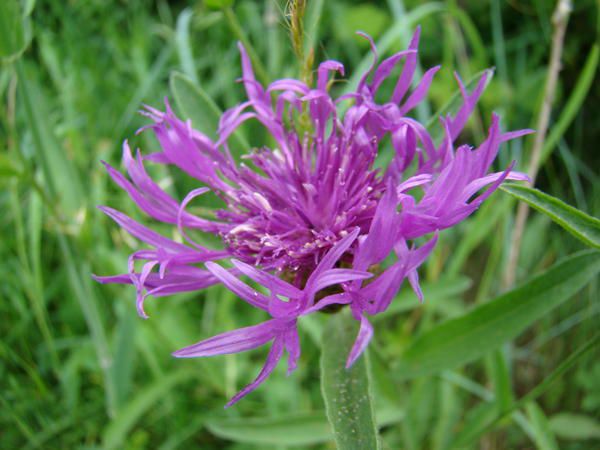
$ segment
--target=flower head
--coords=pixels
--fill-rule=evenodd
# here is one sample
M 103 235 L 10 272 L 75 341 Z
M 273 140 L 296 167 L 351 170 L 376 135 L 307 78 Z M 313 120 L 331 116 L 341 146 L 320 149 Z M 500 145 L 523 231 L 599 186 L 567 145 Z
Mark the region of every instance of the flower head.
M 424 99 L 438 67 L 428 70 L 411 91 L 416 66 L 419 29 L 407 49 L 379 62 L 372 40 L 373 65 L 361 78 L 355 92 L 334 99 L 328 88 L 335 72 L 344 75 L 343 64 L 331 60 L 320 63 L 314 88 L 296 79 L 280 79 L 265 87 L 256 80 L 249 57 L 240 44 L 244 85 L 248 99 L 222 114 L 215 140 L 192 128 L 191 123 L 177 118 L 166 101 L 165 112 L 147 106 L 144 113 L 154 122 L 147 127 L 154 132 L 162 151 L 134 157 L 126 141 L 122 152 L 129 179 L 107 164 L 109 174 L 143 211 L 156 220 L 177 226 L 186 243 L 170 240 L 109 207 L 100 208 L 128 232 L 149 246 L 130 255 L 127 274 L 96 278 L 103 283 L 130 283 L 136 287 L 138 312 L 145 318 L 144 302 L 148 295 L 161 296 L 201 289 L 220 282 L 251 307 L 261 309 L 272 318 L 263 323 L 224 333 L 173 353 L 178 357 L 196 357 L 241 352 L 271 343 L 270 355 L 258 377 L 227 404 L 232 404 L 260 385 L 287 351 L 289 372 L 295 369 L 300 352 L 297 319 L 331 305 L 348 305 L 361 327 L 347 364 L 351 365 L 365 349 L 374 331 L 367 317 L 385 311 L 406 278 L 421 299 L 417 270 L 435 246 L 438 232 L 465 219 L 506 179 L 524 180 L 527 176 L 512 171 L 512 164 L 502 172 L 488 173 L 502 142 L 531 132 L 527 130 L 503 133 L 494 114 L 487 139 L 476 148 L 453 145 L 483 91 L 489 76 L 486 72 L 470 94 L 457 76 L 464 103 L 455 115 L 441 118 L 444 135 L 438 145 L 422 124 L 407 115 Z M 145 162 L 174 165 L 199 181 L 198 187 L 179 202 L 152 180 L 143 166 Z M 267 130 L 273 144 L 251 150 L 239 163 L 232 155 L 230 142 L 235 132 L 247 121 L 257 121 Z M 188 212 L 189 202 L 210 191 L 224 202 L 211 220 Z M 379 90 L 394 68 L 404 64 L 390 98 L 382 104 L 375 99 Z M 199 245 L 187 235 L 191 229 L 219 236 L 223 247 L 214 250 Z M 393 158 L 385 170 L 374 168 L 384 140 L 389 140 L 393 149 Z M 261 293 L 243 281 L 246 277 L 266 289 Z M 381 271 L 374 269 L 392 254 L 393 262 Z M 415 239 L 430 235 L 423 245 L 415 246 Z M 343 102 L 351 105 L 341 114 Z M 140 270 L 135 267 L 138 260 L 144 261 Z

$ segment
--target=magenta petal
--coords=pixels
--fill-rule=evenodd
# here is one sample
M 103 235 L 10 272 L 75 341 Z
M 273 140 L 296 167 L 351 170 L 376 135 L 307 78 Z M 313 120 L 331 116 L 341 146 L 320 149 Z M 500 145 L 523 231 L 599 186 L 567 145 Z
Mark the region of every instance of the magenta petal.
M 290 375 L 297 367 L 297 363 L 299 359 L 301 351 L 299 338 L 298 333 L 297 326 L 292 326 L 286 333 L 284 337 L 285 349 L 288 353 L 288 367 L 287 374 Z
M 231 291 L 253 306 L 264 310 L 268 310 L 269 299 L 263 294 L 253 289 L 241 281 L 227 270 L 217 264 L 210 262 L 205 263 L 206 268 L 226 286 Z
M 169 239 L 164 237 L 142 225 L 120 212 L 109 207 L 103 206 L 98 206 L 99 209 L 110 217 L 133 236 L 149 244 L 175 251 L 187 251 L 190 249 L 182 244 L 177 243 Z
M 322 91 L 326 91 L 328 80 L 329 72 L 336 71 L 343 75 L 344 73 L 344 65 L 337 61 L 329 60 L 320 64 L 318 70 L 317 85 L 317 89 Z
M 294 78 L 277 80 L 265 87 L 256 79 L 249 54 L 240 43 L 242 82 L 248 99 L 223 112 L 218 123 L 216 142 L 193 127 L 191 120 L 178 118 L 165 98 L 165 111 L 146 106 L 142 112 L 153 123 L 139 130 L 151 129 L 160 147 L 157 153 L 133 155 L 126 141 L 122 147 L 126 175 L 107 165 L 109 175 L 145 213 L 156 220 L 175 225 L 165 237 L 112 208 L 100 208 L 130 234 L 148 244 L 129 256 L 127 274 L 95 278 L 102 283 L 133 284 L 138 312 L 145 318 L 144 304 L 146 297 L 198 291 L 219 282 L 242 300 L 272 316 L 267 322 L 218 335 L 174 353 L 179 357 L 207 356 L 244 351 L 273 342 L 266 362 L 258 377 L 227 404 L 231 405 L 258 386 L 271 373 L 284 352 L 288 352 L 288 373 L 295 369 L 301 352 L 296 320 L 332 305 L 349 305 L 355 319 L 361 322 L 359 333 L 346 363 L 349 367 L 365 349 L 374 332 L 366 316 L 386 311 L 406 278 L 422 301 L 418 270 L 434 248 L 438 232 L 467 218 L 507 179 L 524 180 L 527 176 L 512 171 L 512 164 L 503 172 L 489 173 L 502 143 L 531 132 L 527 130 L 503 132 L 497 115 L 493 114 L 487 137 L 480 145 L 454 145 L 491 77 L 491 70 L 484 73 L 471 93 L 457 76 L 463 102 L 456 114 L 440 118 L 443 133 L 440 143 L 435 142 L 425 125 L 407 115 L 424 100 L 439 66 L 426 71 L 420 80 L 414 80 L 420 32 L 417 28 L 407 49 L 379 62 L 374 41 L 367 35 L 373 56 L 371 67 L 358 75 L 357 89 L 335 98 L 327 88 L 335 71 L 344 74 L 342 63 L 329 59 L 318 66 L 314 88 Z M 169 165 L 192 177 L 193 188 L 180 203 L 151 178 L 144 165 L 149 161 Z M 219 208 L 205 215 L 211 220 L 195 216 L 186 209 L 191 200 L 209 190 L 221 201 Z M 223 245 L 214 251 L 197 244 L 187 234 L 191 228 L 211 235 Z M 382 99 L 381 85 L 398 69 L 399 73 L 391 96 Z M 242 145 L 230 138 L 241 133 L 249 136 L 251 151 L 239 156 Z M 375 276 L 373 266 L 396 256 L 397 260 Z M 266 131 L 266 140 L 245 127 L 248 121 Z M 408 243 L 432 233 L 436 236 L 419 247 Z M 386 167 L 379 167 L 386 158 L 380 153 L 390 147 L 392 160 Z M 228 269 L 214 262 L 228 258 L 234 266 Z M 352 100 L 345 108 L 337 107 L 344 99 Z M 183 236 L 185 243 L 180 243 L 170 235 Z
M 240 391 L 227 403 L 225 407 L 228 408 L 237 402 L 246 395 L 258 387 L 272 372 L 281 358 L 284 350 L 284 345 L 281 339 L 275 339 L 271 348 L 264 366 L 255 380 Z
M 400 102 L 410 87 L 416 67 L 417 61 L 417 55 L 416 52 L 407 56 L 405 65 L 394 90 L 392 97 L 392 102 L 396 103 L 396 104 Z M 420 32 L 420 27 L 417 27 L 409 45 L 409 50 L 416 50 L 419 44 Z
M 215 336 L 179 350 L 173 353 L 173 356 L 180 358 L 204 357 L 242 352 L 256 348 L 265 344 L 274 338 L 277 320 L 273 319 L 260 324 L 231 331 Z
M 431 84 L 433 77 L 439 70 L 442 66 L 436 66 L 436 67 L 429 69 L 423 76 L 419 84 L 413 92 L 400 109 L 400 114 L 403 115 L 410 111 L 420 103 L 425 97 Z
M 269 289 L 271 292 L 285 296 L 289 298 L 298 298 L 302 296 L 302 291 L 294 286 L 264 271 L 257 269 L 254 267 L 235 259 L 232 259 L 232 263 L 244 274 L 256 282 Z
M 391 179 L 389 179 L 385 193 L 379 203 L 366 238 L 360 245 L 353 264 L 354 268 L 358 270 L 364 270 L 371 265 L 379 262 L 387 256 L 393 247 L 398 229 L 398 215 L 396 210 L 398 205 L 396 188 L 393 185 Z
M 373 327 L 364 315 L 361 315 L 360 320 L 360 325 L 359 332 L 347 360 L 346 365 L 347 369 L 351 367 L 358 358 L 364 351 L 368 345 L 373 335 Z
M 318 277 L 323 272 L 332 268 L 335 264 L 356 239 L 360 231 L 360 228 L 356 228 L 348 234 L 334 245 L 323 258 L 309 279 Z
M 352 298 L 350 294 L 343 292 L 345 293 L 334 294 L 325 297 L 319 300 L 315 305 L 308 308 L 302 311 L 301 315 L 307 315 L 320 310 L 328 306 L 336 304 L 341 305 L 348 304 L 352 302 Z
M 373 276 L 371 273 L 365 271 L 350 269 L 331 269 L 321 273 L 321 274 L 316 281 L 314 287 L 314 292 L 317 292 L 329 286 L 340 284 L 350 281 L 367 279 Z

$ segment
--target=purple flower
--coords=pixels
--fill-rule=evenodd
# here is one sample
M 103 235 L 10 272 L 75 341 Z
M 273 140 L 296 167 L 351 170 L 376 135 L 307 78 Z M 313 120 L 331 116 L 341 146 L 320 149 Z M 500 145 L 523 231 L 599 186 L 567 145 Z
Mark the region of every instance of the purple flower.
M 138 313 L 145 318 L 144 302 L 148 295 L 159 296 L 199 290 L 219 282 L 251 306 L 265 311 L 272 318 L 260 324 L 224 333 L 175 352 L 175 357 L 199 357 L 247 351 L 271 342 L 268 358 L 258 377 L 228 402 L 228 407 L 266 380 L 284 353 L 288 353 L 288 372 L 294 371 L 300 354 L 297 321 L 302 316 L 332 305 L 348 305 L 361 328 L 347 362 L 349 367 L 365 349 L 374 332 L 367 317 L 385 311 L 406 278 L 421 300 L 417 269 L 435 247 L 438 232 L 467 218 L 505 179 L 526 180 L 527 176 L 512 171 L 513 163 L 502 172 L 488 173 L 502 142 L 527 134 L 531 130 L 503 133 L 494 114 L 487 139 L 476 148 L 453 145 L 482 93 L 489 75 L 484 74 L 471 94 L 457 77 L 464 101 L 456 114 L 440 119 L 445 134 L 437 145 L 424 126 L 407 114 L 423 100 L 438 66 L 428 71 L 411 91 L 416 64 L 419 29 L 407 49 L 379 62 L 371 39 L 374 61 L 353 93 L 334 99 L 327 90 L 334 73 L 345 74 L 341 62 L 325 61 L 318 68 L 315 88 L 295 79 L 279 79 L 265 88 L 256 80 L 246 51 L 240 44 L 244 85 L 248 100 L 222 114 L 215 141 L 175 116 L 167 102 L 165 113 L 147 106 L 144 113 L 154 122 L 149 126 L 160 144 L 161 152 L 133 156 L 126 141 L 122 153 L 129 179 L 107 164 L 109 174 L 142 210 L 155 220 L 175 225 L 186 243 L 175 242 L 149 229 L 121 213 L 105 206 L 100 208 L 130 234 L 148 245 L 130 256 L 127 274 L 95 278 L 102 283 L 127 283 L 136 286 Z M 199 186 L 179 202 L 152 180 L 144 168 L 144 161 L 174 165 L 199 181 Z M 258 121 L 268 132 L 274 144 L 253 150 L 238 164 L 228 147 L 233 133 L 248 120 Z M 224 205 L 211 220 L 187 212 L 188 203 L 209 191 L 218 196 Z M 378 103 L 375 98 L 381 85 L 401 61 L 404 65 L 388 102 Z M 188 229 L 217 235 L 223 244 L 221 249 L 204 248 L 189 237 Z M 385 139 L 393 149 L 393 158 L 385 170 L 375 169 L 374 162 Z M 265 288 L 259 292 L 243 281 L 245 277 Z M 341 101 L 351 103 L 344 114 L 339 113 Z M 418 247 L 416 239 L 429 236 L 427 241 Z M 393 260 L 382 270 L 378 268 L 391 256 Z

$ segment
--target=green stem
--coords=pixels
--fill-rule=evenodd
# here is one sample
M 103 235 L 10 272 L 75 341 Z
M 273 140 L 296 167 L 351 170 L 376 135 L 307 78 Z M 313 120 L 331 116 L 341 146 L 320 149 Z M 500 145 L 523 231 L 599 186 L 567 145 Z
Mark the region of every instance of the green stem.
M 323 333 L 323 344 L 321 358 L 321 386 L 328 419 L 333 431 L 338 450 L 349 450 L 380 449 L 379 440 L 374 418 L 373 403 L 370 382 L 368 358 L 366 354 L 360 357 L 349 370 L 345 368 L 346 360 L 351 349 L 357 334 L 357 323 L 351 316 L 349 310 L 345 309 L 331 317 Z

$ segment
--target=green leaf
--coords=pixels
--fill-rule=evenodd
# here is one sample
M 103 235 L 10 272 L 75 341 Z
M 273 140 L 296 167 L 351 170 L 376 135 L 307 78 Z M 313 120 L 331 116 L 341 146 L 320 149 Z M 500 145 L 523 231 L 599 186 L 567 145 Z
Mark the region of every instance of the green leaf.
M 215 137 L 219 122 L 222 112 L 218 106 L 212 99 L 209 94 L 191 80 L 184 74 L 177 72 L 172 72 L 170 78 L 170 89 L 177 105 L 182 115 L 192 120 L 192 124 L 197 130 L 201 131 L 211 138 Z M 231 139 L 233 139 L 239 148 L 246 150 L 250 148 L 249 144 L 242 133 L 238 130 L 232 134 Z
M 172 388 L 178 384 L 186 380 L 195 376 L 194 372 L 186 369 L 181 369 L 159 379 L 143 390 L 125 406 L 107 426 L 103 434 L 103 447 L 105 450 L 125 448 L 124 443 L 128 433 L 140 417 L 152 407 L 156 403 L 165 397 Z
M 50 115 L 45 96 L 35 76 L 29 76 L 35 72 L 26 71 L 22 61 L 18 61 L 16 66 L 19 81 L 20 93 L 29 127 L 38 159 L 43 171 L 50 199 L 58 201 L 66 219 L 73 219 L 85 202 L 85 197 L 78 171 L 64 149 L 59 143 L 49 120 Z
M 338 450 L 346 450 L 379 449 L 379 442 L 375 425 L 369 374 L 366 354 L 359 358 L 349 370 L 345 368 L 346 361 L 355 339 L 358 331 L 357 323 L 346 308 L 332 317 L 328 322 L 323 334 L 323 344 L 321 358 L 321 386 L 325 404 L 327 416 L 334 432 L 334 436 Z
M 595 248 L 600 249 L 600 220 L 594 217 L 590 216 L 558 199 L 538 190 L 523 186 L 510 184 L 502 186 L 501 189 L 518 199 L 525 202 L 538 211 L 546 215 L 567 231 L 587 245 Z
M 402 356 L 398 369 L 402 377 L 407 378 L 435 373 L 441 370 L 455 367 L 474 360 L 499 347 L 504 343 L 516 337 L 531 324 L 570 298 L 600 271 L 600 253 L 593 251 L 584 251 L 563 260 L 521 286 L 487 303 L 477 307 L 463 316 L 443 323 L 416 339 Z
M 17 176 L 22 172 L 21 168 L 10 158 L 4 154 L 0 154 L 0 178 L 8 178 L 12 177 Z
M 594 439 L 600 439 L 600 422 L 589 416 L 581 414 L 567 413 L 559 413 L 549 418 L 550 427 L 557 436 L 563 439 L 575 440 Z
M 517 410 L 538 398 L 548 390 L 556 380 L 560 379 L 570 369 L 577 363 L 585 357 L 600 344 L 600 334 L 598 334 L 589 341 L 575 350 L 557 367 L 549 374 L 535 387 L 504 411 L 499 411 L 495 405 L 493 409 L 494 413 L 477 423 L 469 423 L 469 426 L 464 428 L 469 432 L 458 434 L 453 441 L 451 448 L 467 448 L 474 440 L 488 432 L 497 424 L 510 415 L 518 414 Z
M 549 425 L 548 420 L 542 409 L 534 402 L 529 402 L 525 408 L 532 426 L 533 436 L 536 446 L 540 450 L 558 450 L 558 445 L 555 437 Z
M 116 410 L 118 411 L 127 401 L 131 389 L 134 372 L 134 364 L 136 353 L 136 347 L 130 343 L 135 342 L 135 333 L 137 322 L 137 316 L 133 310 L 129 308 L 121 308 L 116 328 L 114 347 L 113 353 L 114 357 L 111 373 L 116 390 Z
M 25 50 L 27 43 L 25 28 L 20 5 L 18 0 L 3 0 L 0 4 L 0 59 L 5 59 L 9 60 L 18 56 Z
M 192 48 L 190 42 L 190 26 L 193 14 L 193 11 L 189 8 L 185 8 L 178 17 L 176 26 L 175 39 L 175 44 L 182 69 L 186 76 L 195 83 L 199 83 L 198 82 Z
M 325 411 L 312 412 L 273 417 L 257 417 L 228 419 L 216 419 L 208 421 L 205 424 L 209 431 L 215 435 L 238 443 L 286 446 L 306 446 L 333 441 L 334 437 L 327 419 Z M 401 421 L 404 417 L 404 411 L 392 406 L 388 405 L 377 409 L 377 423 L 379 427 L 387 426 Z
M 183 115 L 191 120 L 194 127 L 211 137 L 215 136 L 221 111 L 214 101 L 210 97 L 201 87 L 197 85 L 185 75 L 174 71 L 169 78 L 170 88 L 177 105 Z
M 325 413 L 321 411 L 311 413 L 264 418 L 247 418 L 211 420 L 205 424 L 210 432 L 219 437 L 238 442 L 267 445 L 304 446 L 317 444 L 329 441 L 333 438 Z
M 233 0 L 204 0 L 204 4 L 209 8 L 214 9 L 222 9 L 230 7 L 233 5 Z

